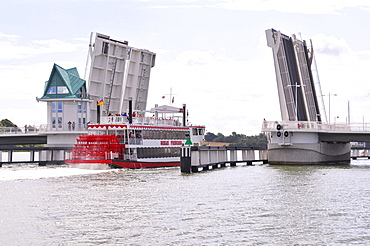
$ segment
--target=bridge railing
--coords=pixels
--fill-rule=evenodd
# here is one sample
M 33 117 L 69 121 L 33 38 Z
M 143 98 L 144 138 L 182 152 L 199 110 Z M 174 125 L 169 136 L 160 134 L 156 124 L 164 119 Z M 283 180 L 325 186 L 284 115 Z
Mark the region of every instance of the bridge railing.
M 0 134 L 35 134 L 39 132 L 39 128 L 34 126 L 28 126 L 26 127 L 0 127 Z
M 74 123 L 68 124 L 44 124 L 37 127 L 36 126 L 12 127 L 0 127 L 0 135 L 11 134 L 36 134 L 40 132 L 51 132 L 72 131 L 86 131 L 87 129 L 87 124 L 72 124 Z
M 86 131 L 87 129 L 87 124 L 77 124 L 79 123 L 72 124 L 74 123 L 68 124 L 68 123 L 66 124 L 45 124 L 40 126 L 39 131 L 42 132 L 50 132 L 69 131 Z
M 370 123 L 349 123 L 351 124 L 343 123 L 336 123 L 330 124 L 317 122 L 307 121 L 264 121 L 262 125 L 262 132 L 267 132 L 279 130 L 284 130 L 307 131 L 339 131 L 337 132 L 344 131 L 348 131 L 365 132 L 370 131 Z

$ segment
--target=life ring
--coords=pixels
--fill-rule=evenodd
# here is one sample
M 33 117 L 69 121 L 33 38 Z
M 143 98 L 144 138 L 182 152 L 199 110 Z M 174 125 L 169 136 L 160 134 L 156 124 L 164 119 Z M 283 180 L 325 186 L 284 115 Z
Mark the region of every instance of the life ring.
M 277 130 L 281 130 L 282 128 L 283 127 L 279 124 L 277 124 L 276 128 Z
M 277 137 L 281 137 L 281 132 L 279 130 L 277 133 Z
M 288 137 L 289 136 L 289 132 L 287 131 L 285 131 L 284 134 L 285 137 Z

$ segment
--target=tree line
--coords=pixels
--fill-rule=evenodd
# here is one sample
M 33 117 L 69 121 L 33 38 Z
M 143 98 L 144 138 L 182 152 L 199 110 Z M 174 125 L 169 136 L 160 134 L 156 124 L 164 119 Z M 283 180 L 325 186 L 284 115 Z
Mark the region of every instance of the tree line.
M 237 134 L 236 132 L 232 132 L 232 134 L 228 136 L 225 136 L 221 133 L 216 134 L 209 132 L 207 132 L 205 136 L 205 141 L 210 142 L 216 142 L 231 143 L 227 146 L 236 147 L 236 146 L 241 147 L 267 147 L 267 138 L 265 134 L 261 133 L 258 135 L 251 136 L 247 136 L 243 134 Z

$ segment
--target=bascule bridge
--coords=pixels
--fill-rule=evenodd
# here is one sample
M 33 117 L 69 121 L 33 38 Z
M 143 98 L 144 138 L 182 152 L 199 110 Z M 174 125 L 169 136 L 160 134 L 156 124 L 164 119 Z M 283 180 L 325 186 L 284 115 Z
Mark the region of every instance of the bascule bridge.
M 261 130 L 267 134 L 269 139 L 268 150 L 268 160 L 270 164 L 327 164 L 350 163 L 350 158 L 351 146 L 350 142 L 359 142 L 370 141 L 370 127 L 365 124 L 330 124 L 327 120 L 319 79 L 317 72 L 312 42 L 308 43 L 295 35 L 289 36 L 283 34 L 279 31 L 272 29 L 266 30 L 267 45 L 272 48 L 281 115 L 281 120 L 268 122 L 264 122 Z

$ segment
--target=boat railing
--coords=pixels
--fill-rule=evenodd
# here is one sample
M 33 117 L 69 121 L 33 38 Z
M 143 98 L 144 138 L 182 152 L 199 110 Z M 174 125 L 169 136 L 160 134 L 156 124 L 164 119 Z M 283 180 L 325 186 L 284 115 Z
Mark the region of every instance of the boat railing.
M 370 131 L 370 123 L 332 123 L 334 124 L 316 122 L 308 121 L 264 121 L 262 125 L 262 132 L 268 132 L 280 130 L 284 130 L 305 131 L 333 131 L 335 132 L 346 131 L 365 132 Z
M 132 122 L 133 124 L 144 125 L 163 125 L 180 126 L 181 124 L 179 120 L 175 119 L 156 118 L 154 117 L 134 117 L 132 118 Z M 104 116 L 100 118 L 100 124 L 128 124 L 129 121 L 127 116 Z

